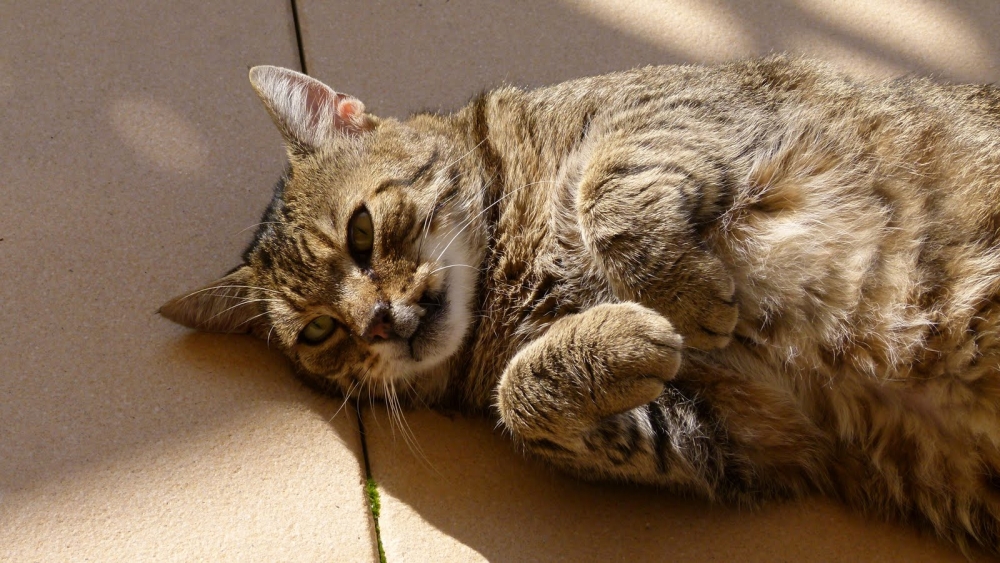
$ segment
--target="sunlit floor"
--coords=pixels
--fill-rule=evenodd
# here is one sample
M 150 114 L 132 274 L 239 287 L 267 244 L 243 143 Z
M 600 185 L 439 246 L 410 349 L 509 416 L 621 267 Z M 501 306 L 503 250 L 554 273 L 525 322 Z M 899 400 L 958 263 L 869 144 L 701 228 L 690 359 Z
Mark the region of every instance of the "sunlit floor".
M 964 81 L 993 81 L 1000 77 L 1000 2 L 982 1 L 865 2 L 696 0 L 571 0 L 511 3 L 435 0 L 361 2 L 296 0 L 248 0 L 8 3 L 0 8 L 0 410 L 0 561 L 377 561 L 376 533 L 364 483 L 369 470 L 380 496 L 379 534 L 388 561 L 639 561 L 965 561 L 956 549 L 903 527 L 871 521 L 820 498 L 747 513 L 633 487 L 585 485 L 522 458 L 488 423 L 421 412 L 408 415 L 412 446 L 382 408 L 364 408 L 367 443 L 363 452 L 356 411 L 302 388 L 278 353 L 247 337 L 190 334 L 153 314 L 165 299 L 216 277 L 236 264 L 284 163 L 280 139 L 246 82 L 247 67 L 260 63 L 299 68 L 363 100 L 372 112 L 397 117 L 419 109 L 454 109 L 482 88 L 507 82 L 533 86 L 642 64 L 708 62 L 776 51 L 811 54 L 859 74 L 893 75 L 911 72 Z

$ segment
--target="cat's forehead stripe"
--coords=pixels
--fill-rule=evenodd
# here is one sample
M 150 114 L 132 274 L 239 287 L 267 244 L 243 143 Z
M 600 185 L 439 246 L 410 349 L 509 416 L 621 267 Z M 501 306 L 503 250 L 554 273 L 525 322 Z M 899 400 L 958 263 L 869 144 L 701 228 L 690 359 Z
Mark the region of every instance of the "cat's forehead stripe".
M 427 174 L 440 159 L 440 153 L 436 148 L 429 159 L 419 166 L 417 170 L 409 176 L 405 178 L 392 178 L 384 180 L 374 189 L 374 195 L 378 195 L 387 189 L 394 187 L 410 187 Z

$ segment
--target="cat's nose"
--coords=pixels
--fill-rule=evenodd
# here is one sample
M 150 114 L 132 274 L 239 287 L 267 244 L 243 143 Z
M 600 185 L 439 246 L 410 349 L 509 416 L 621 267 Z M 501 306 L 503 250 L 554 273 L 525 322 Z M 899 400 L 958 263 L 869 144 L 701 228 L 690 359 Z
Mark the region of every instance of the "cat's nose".
M 362 336 L 367 342 L 374 342 L 387 340 L 394 335 L 392 320 L 391 310 L 388 304 L 380 302 L 374 307 L 372 318 Z

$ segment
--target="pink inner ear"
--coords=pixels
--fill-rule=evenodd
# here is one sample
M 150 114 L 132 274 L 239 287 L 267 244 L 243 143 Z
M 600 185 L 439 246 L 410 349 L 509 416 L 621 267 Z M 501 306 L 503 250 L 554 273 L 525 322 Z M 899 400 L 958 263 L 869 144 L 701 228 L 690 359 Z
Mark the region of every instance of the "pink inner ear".
M 358 100 L 343 94 L 337 94 L 337 106 L 336 110 L 337 116 L 342 123 L 338 123 L 339 126 L 356 127 L 360 125 L 359 118 L 364 111 L 364 105 Z

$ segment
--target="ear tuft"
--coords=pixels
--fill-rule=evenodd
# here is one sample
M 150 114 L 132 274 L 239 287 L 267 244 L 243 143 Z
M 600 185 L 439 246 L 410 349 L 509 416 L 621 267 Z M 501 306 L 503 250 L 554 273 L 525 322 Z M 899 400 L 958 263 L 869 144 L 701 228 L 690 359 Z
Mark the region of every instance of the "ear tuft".
M 184 326 L 207 332 L 240 333 L 252 332 L 262 312 L 256 302 L 248 299 L 247 286 L 251 284 L 249 267 L 243 266 L 228 275 L 202 288 L 170 300 L 159 309 L 158 313 L 168 319 Z
M 290 150 L 294 153 L 310 153 L 336 135 L 355 135 L 375 127 L 375 120 L 364 112 L 364 104 L 359 100 L 345 94 L 338 93 L 321 82 L 303 74 L 288 69 L 271 66 L 258 66 L 250 69 L 249 76 L 252 85 L 288 144 Z

